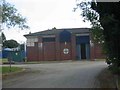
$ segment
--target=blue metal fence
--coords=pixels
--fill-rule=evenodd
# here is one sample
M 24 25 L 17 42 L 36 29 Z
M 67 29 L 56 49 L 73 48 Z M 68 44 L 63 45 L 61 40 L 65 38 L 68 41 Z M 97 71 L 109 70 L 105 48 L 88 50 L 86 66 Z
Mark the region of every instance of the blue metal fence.
M 13 61 L 18 62 L 23 62 L 26 56 L 26 52 L 24 51 L 11 51 L 3 50 L 2 52 L 2 56 L 1 54 L 2 58 L 9 58 L 7 59 L 11 58 Z

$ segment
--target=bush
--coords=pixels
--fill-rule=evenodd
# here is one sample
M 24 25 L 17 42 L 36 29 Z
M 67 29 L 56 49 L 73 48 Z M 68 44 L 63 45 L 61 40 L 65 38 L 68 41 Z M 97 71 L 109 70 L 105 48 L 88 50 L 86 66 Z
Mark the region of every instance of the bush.
M 118 66 L 112 64 L 112 65 L 109 66 L 109 68 L 113 74 L 117 74 L 120 75 L 120 67 L 116 67 Z
M 110 59 L 106 59 L 106 63 L 110 65 L 112 62 Z

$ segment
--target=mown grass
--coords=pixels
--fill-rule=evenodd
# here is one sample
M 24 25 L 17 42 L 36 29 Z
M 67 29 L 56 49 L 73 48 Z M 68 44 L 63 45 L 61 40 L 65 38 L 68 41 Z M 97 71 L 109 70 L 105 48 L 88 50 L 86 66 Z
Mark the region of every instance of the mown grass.
M 1 58 L 0 61 L 2 63 L 8 62 L 8 59 L 6 58 Z
M 100 87 L 103 88 L 115 88 L 116 87 L 115 84 L 114 77 L 112 73 L 110 73 L 112 72 L 108 70 L 108 68 L 107 68 L 103 70 L 102 70 L 100 74 L 98 75 L 97 79 L 98 79 L 100 83 Z
M 0 73 L 2 73 L 2 66 L 0 66 Z
M 6 58 L 2 59 L 2 62 L 8 62 L 8 60 L 9 59 Z
M 2 74 L 8 74 L 12 72 L 18 72 L 23 70 L 23 68 L 17 67 L 13 67 L 13 65 L 10 69 L 10 66 L 2 66 L 4 67 L 0 67 L 1 72 L 0 70 L 1 73 L 2 71 Z
M 120 77 L 119 75 L 118 82 L 118 86 L 120 90 Z
M 28 64 L 40 64 L 53 63 L 60 63 L 65 62 L 63 63 L 72 62 L 72 60 L 61 60 L 53 61 L 55 60 L 51 60 L 49 61 L 28 61 L 23 63 Z

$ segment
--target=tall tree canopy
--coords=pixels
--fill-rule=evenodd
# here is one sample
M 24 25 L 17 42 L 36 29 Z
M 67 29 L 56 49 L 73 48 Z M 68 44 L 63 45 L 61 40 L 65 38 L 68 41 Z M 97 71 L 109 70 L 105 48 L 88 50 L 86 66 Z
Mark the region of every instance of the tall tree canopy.
M 6 37 L 2 31 L 1 38 L 2 36 L 2 43 L 6 41 Z
M 6 41 L 6 38 L 3 32 L 1 32 L 0 35 L 0 44 L 4 44 L 2 43 Z
M 7 40 L 3 43 L 3 47 L 6 48 L 15 48 L 19 46 L 19 43 L 17 41 L 13 40 Z
M 94 2 L 82 2 L 77 4 L 77 8 L 75 8 L 76 10 L 79 6 L 82 10 L 82 15 L 84 18 L 84 20 L 87 20 L 91 22 L 92 28 L 91 30 L 93 34 L 93 38 L 100 42 L 104 41 L 104 44 L 103 42 L 106 51 L 107 59 L 107 60 L 111 62 L 113 67 L 116 68 L 115 71 L 116 73 L 120 73 L 120 11 L 119 13 L 120 6 L 120 2 L 97 2 L 97 0 L 94 0 Z
M 1 3 L 0 6 L 0 19 L 2 19 L 2 21 L 1 21 L 3 24 L 4 25 L 8 28 L 17 26 L 17 27 L 22 29 L 29 28 L 28 24 L 27 26 L 26 23 L 26 18 L 25 18 L 20 14 L 18 13 L 16 8 L 12 5 L 4 0 L 1 0 L 0 3 Z

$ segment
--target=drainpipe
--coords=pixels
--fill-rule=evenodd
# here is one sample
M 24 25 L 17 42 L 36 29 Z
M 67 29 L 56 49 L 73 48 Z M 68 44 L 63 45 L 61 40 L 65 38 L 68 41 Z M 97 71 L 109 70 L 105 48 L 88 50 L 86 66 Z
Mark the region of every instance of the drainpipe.
M 90 40 L 90 45 L 93 49 L 94 55 L 94 59 L 92 60 L 95 60 L 95 47 L 94 43 Z

